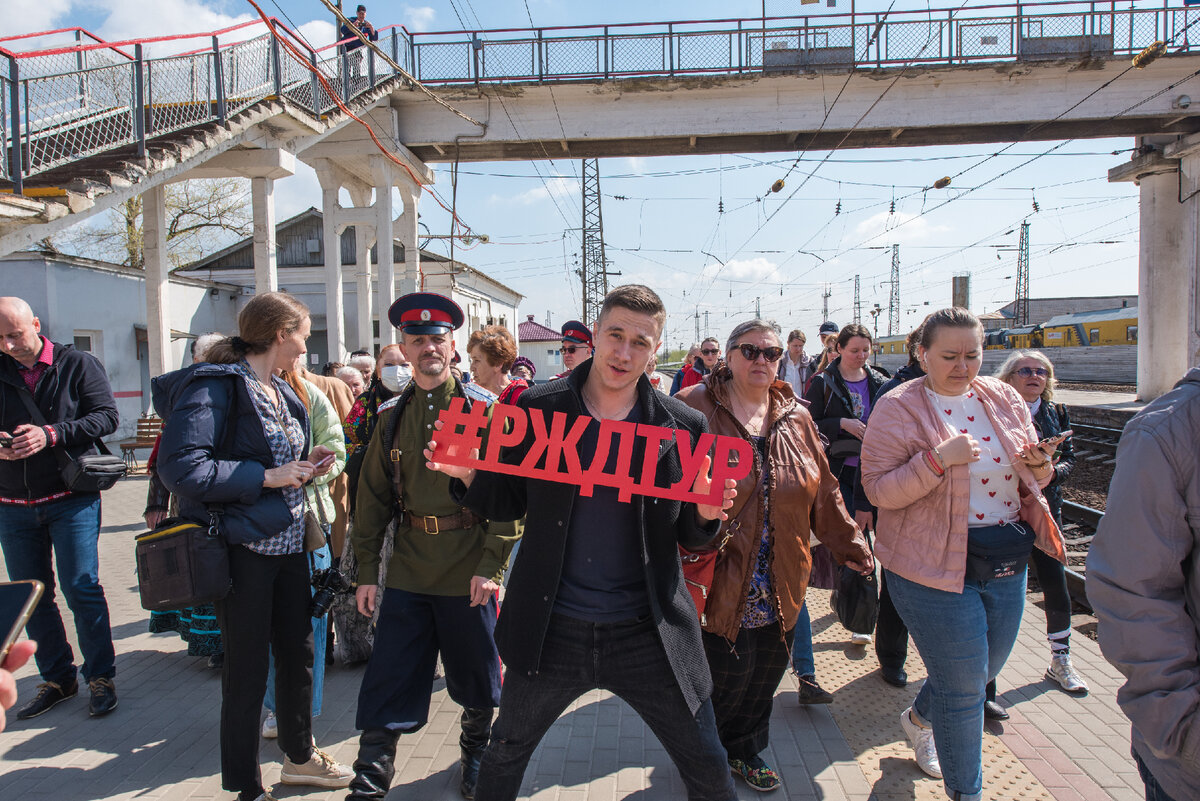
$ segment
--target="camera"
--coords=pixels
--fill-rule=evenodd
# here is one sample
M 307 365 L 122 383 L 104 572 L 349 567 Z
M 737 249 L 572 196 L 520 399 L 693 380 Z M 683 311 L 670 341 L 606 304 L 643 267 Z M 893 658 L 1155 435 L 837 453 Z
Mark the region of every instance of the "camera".
M 333 602 L 338 595 L 353 592 L 354 584 L 336 568 L 326 568 L 313 571 L 311 578 L 311 584 L 315 591 L 310 606 L 311 617 L 318 618 L 325 616 L 330 609 Z

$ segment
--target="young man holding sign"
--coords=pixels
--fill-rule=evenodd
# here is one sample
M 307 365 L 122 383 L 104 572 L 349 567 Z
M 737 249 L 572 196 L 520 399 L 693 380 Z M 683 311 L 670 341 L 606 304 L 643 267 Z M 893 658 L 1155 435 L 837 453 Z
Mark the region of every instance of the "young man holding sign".
M 507 669 L 499 714 L 479 772 L 477 800 L 516 799 L 527 763 L 545 732 L 572 701 L 593 688 L 607 689 L 630 704 L 656 734 L 681 772 L 690 799 L 727 801 L 736 797 L 709 698 L 712 684 L 701 641 L 696 611 L 682 578 L 677 545 L 700 550 L 715 537 L 734 496 L 735 480 L 724 480 L 725 491 L 710 492 L 709 458 L 696 461 L 694 445 L 707 428 L 704 416 L 651 388 L 644 369 L 661 344 L 665 310 L 659 297 L 645 286 L 629 285 L 609 292 L 595 327 L 595 355 L 564 378 L 525 391 L 518 406 L 546 421 L 565 414 L 555 430 L 573 432 L 580 416 L 589 420 L 565 462 L 583 467 L 575 483 L 548 481 L 439 463 L 435 446 L 426 451 L 431 467 L 455 478 L 451 489 L 465 506 L 493 521 L 526 518 L 525 544 L 511 574 L 495 638 Z M 685 462 L 697 475 L 682 489 L 714 497 L 712 506 L 616 488 L 613 481 L 597 480 L 588 495 L 578 485 L 592 478 L 640 472 L 648 462 L 654 465 L 655 486 L 679 488 L 686 478 Z M 519 466 L 541 432 L 531 421 L 521 442 L 504 450 L 500 461 Z M 676 430 L 677 438 L 647 437 L 635 424 Z M 560 455 L 549 449 L 546 469 L 556 470 Z M 612 440 L 601 441 L 602 429 Z

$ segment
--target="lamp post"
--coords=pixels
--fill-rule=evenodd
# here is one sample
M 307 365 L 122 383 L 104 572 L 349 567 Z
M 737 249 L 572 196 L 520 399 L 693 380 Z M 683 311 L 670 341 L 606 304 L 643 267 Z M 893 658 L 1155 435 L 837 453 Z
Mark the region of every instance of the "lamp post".
M 878 335 L 878 318 L 882 311 L 880 303 L 875 303 L 869 313 L 873 320 L 874 337 L 873 338 L 873 354 L 872 363 L 877 365 L 877 360 L 879 349 L 877 345 Z

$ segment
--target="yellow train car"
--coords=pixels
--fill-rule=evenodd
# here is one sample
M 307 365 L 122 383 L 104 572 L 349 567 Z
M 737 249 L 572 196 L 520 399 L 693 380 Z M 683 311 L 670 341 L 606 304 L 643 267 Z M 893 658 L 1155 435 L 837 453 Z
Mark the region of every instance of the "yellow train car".
M 1093 311 L 1057 316 L 1043 324 L 1045 347 L 1058 347 L 1124 345 L 1136 344 L 1138 327 L 1137 307 L 1124 307 L 1113 309 Z
M 902 335 L 894 335 L 879 338 L 875 343 L 875 352 L 878 354 L 907 354 L 906 345 L 907 334 Z

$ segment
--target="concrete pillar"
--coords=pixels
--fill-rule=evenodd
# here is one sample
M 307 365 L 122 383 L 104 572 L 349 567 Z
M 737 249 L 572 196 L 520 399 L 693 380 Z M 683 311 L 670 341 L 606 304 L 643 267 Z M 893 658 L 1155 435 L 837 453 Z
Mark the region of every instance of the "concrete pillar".
M 167 232 L 165 198 L 165 190 L 161 185 L 143 192 L 143 252 L 145 276 L 149 370 L 152 378 L 174 369 L 176 365 L 172 364 L 170 330 L 169 271 L 170 267 L 166 240 Z
M 393 170 L 390 162 L 381 155 L 372 155 L 371 161 L 375 187 L 376 239 L 376 261 L 378 269 L 378 307 L 380 318 L 380 346 L 395 343 L 397 331 L 389 323 L 386 317 L 387 310 L 395 298 L 395 272 L 393 248 L 393 205 L 392 198 Z
M 275 208 L 273 190 L 274 179 L 265 177 L 251 177 L 253 223 L 253 257 L 256 293 L 277 291 L 278 287 L 276 249 L 276 231 Z
M 323 247 L 326 293 L 326 322 L 329 359 L 335 361 L 341 360 L 346 353 L 343 275 L 340 240 L 337 223 L 339 185 L 327 172 L 317 172 L 322 185 Z
M 419 245 L 418 206 L 421 190 L 420 185 L 408 180 L 406 174 L 398 186 L 403 205 L 403 213 L 399 220 L 399 230 L 398 234 L 404 249 L 404 268 L 399 290 L 400 295 L 418 291 L 420 286 L 420 260 Z
M 1151 400 L 1168 391 L 1190 368 L 1200 364 L 1200 299 L 1197 277 L 1200 272 L 1200 203 L 1194 193 L 1200 188 L 1200 136 L 1192 135 L 1180 139 L 1143 137 L 1138 143 L 1154 148 L 1109 172 L 1109 181 L 1135 181 L 1140 187 L 1140 221 L 1137 394 L 1140 400 Z
M 353 343 L 353 349 L 362 348 L 371 351 L 374 342 L 371 263 L 369 251 L 374 233 L 373 226 L 360 223 L 354 225 L 356 246 L 355 253 L 358 330 L 357 341 Z M 367 207 L 369 200 L 369 190 L 357 187 L 348 187 L 352 202 L 356 208 Z

